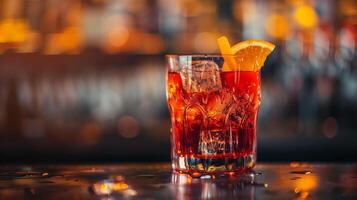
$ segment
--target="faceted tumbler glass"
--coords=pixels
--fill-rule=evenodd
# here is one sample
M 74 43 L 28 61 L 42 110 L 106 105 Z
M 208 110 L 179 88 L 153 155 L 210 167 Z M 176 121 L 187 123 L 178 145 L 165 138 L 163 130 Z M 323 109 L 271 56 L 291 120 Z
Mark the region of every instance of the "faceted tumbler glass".
M 223 61 L 229 56 L 213 55 L 166 55 L 167 72 L 166 77 L 166 91 L 167 101 L 171 119 L 171 145 L 172 165 L 174 172 L 188 173 L 194 175 L 212 174 L 221 173 L 240 173 L 255 166 L 256 158 L 256 128 L 257 114 L 260 103 L 260 71 L 252 71 L 227 70 L 227 64 Z M 232 55 L 230 59 L 239 59 L 239 57 Z

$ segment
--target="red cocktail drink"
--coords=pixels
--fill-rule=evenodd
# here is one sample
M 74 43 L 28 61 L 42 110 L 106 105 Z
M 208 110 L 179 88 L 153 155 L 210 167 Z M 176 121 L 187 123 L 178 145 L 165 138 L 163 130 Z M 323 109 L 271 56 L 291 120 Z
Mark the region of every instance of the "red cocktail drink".
M 174 170 L 180 172 L 205 174 L 210 173 L 223 172 L 221 173 L 240 172 L 254 166 L 256 158 L 256 128 L 257 114 L 260 103 L 260 71 L 223 71 L 221 66 L 223 65 L 222 59 L 216 56 L 201 58 L 196 58 L 195 56 L 188 59 L 183 59 L 169 58 L 172 65 L 168 67 L 167 78 L 167 97 L 168 105 L 171 117 L 172 128 L 171 132 L 172 152 L 172 161 Z

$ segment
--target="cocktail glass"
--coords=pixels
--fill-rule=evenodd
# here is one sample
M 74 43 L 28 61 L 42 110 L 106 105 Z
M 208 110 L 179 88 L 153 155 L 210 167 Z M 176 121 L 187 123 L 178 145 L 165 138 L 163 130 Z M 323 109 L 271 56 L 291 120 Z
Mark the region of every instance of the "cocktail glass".
M 167 64 L 166 85 L 167 100 L 171 119 L 171 144 L 172 166 L 175 172 L 187 173 L 200 176 L 204 174 L 229 173 L 240 173 L 253 167 L 256 162 L 256 129 L 257 115 L 260 103 L 260 71 L 244 71 L 238 70 L 228 71 L 224 70 L 226 64 L 225 60 L 232 59 L 236 60 L 240 58 L 236 55 L 166 55 Z

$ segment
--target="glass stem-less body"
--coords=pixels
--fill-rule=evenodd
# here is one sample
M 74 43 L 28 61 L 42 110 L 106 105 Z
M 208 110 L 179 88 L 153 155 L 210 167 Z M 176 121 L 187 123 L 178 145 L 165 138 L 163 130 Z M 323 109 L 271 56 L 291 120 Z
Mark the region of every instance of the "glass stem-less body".
M 259 72 L 250 72 L 230 71 L 224 72 L 220 70 L 215 74 L 219 79 L 208 79 L 200 84 L 214 84 L 216 87 L 202 86 L 199 84 L 194 85 L 193 80 L 188 80 L 181 71 L 167 71 L 167 97 L 172 126 L 171 132 L 172 152 L 172 159 L 173 169 L 178 172 L 206 174 L 220 172 L 240 172 L 253 167 L 256 159 L 256 125 L 257 113 L 260 102 L 260 76 Z M 207 73 L 203 71 L 190 71 L 189 74 L 200 73 Z M 215 83 L 209 80 L 215 80 Z

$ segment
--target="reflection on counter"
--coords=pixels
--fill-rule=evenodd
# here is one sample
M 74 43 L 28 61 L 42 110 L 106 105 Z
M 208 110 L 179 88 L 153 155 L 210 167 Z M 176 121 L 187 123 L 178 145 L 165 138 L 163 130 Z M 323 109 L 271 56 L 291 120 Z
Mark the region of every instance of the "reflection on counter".
M 125 182 L 125 180 L 123 176 L 115 176 L 110 179 L 101 181 L 97 183 L 93 184 L 91 188 L 96 195 L 103 196 L 108 195 L 119 194 L 123 195 L 123 198 L 129 198 L 136 195 L 137 193 L 135 190 L 131 189 L 129 185 Z
M 245 199 L 256 199 L 254 191 L 256 187 L 268 187 L 267 183 L 259 183 L 255 182 L 255 177 L 254 172 L 250 172 L 240 177 L 240 176 L 229 177 L 225 176 L 225 177 L 206 176 L 198 178 L 192 177 L 188 175 L 182 174 L 172 173 L 172 183 L 175 185 L 174 190 L 175 199 L 183 200 L 188 199 L 195 199 L 198 197 L 196 192 L 200 192 L 199 197 L 201 199 L 231 199 L 235 197 Z

